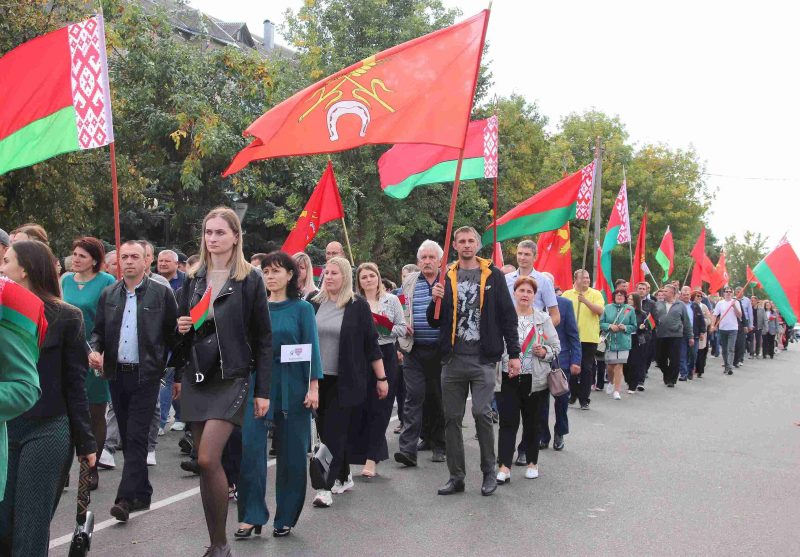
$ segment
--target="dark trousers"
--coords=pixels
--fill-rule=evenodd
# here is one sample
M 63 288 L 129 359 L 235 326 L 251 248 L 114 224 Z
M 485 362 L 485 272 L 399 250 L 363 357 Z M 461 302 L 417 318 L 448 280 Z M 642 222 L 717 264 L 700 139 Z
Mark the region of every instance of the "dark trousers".
M 734 350 L 734 365 L 742 363 L 744 359 L 746 340 L 747 334 L 744 327 L 740 326 L 736 338 L 736 342 Z
M 763 335 L 763 354 L 765 359 L 768 355 L 770 358 L 774 358 L 775 342 L 775 334 L 767 334 Z
M 523 375 L 510 379 L 506 372 L 502 376 L 501 392 L 497 394 L 499 414 L 499 435 L 498 448 L 499 464 L 510 468 L 513 464 L 513 455 L 521 417 L 524 421 L 523 434 L 523 443 L 528 447 L 525 452 L 527 463 L 538 464 L 539 442 L 539 417 L 549 398 L 547 389 L 531 393 L 531 375 Z
M 553 397 L 555 415 L 554 434 L 562 436 L 569 433 L 568 411 L 569 392 L 557 397 Z M 545 443 L 549 443 L 551 439 L 551 435 L 549 425 L 550 398 L 549 391 L 546 391 L 548 394 L 539 414 L 539 440 Z M 518 449 L 522 452 L 527 452 L 527 447 L 520 443 Z
M 750 346 L 750 354 L 756 356 L 760 355 L 762 351 L 762 333 L 761 329 L 755 329 L 751 334 L 753 335 L 752 342 Z
M 354 464 L 365 464 L 367 460 L 379 462 L 389 459 L 386 431 L 390 422 L 394 398 L 396 393 L 397 373 L 397 359 L 394 344 L 385 344 L 380 346 L 382 354 L 385 374 L 387 378 L 388 388 L 388 395 L 383 399 L 378 399 L 377 390 L 377 380 L 370 370 L 366 383 L 366 395 L 364 403 L 358 407 L 353 409 L 351 416 L 351 429 L 348 437 L 349 441 L 349 463 Z
M 648 347 L 649 343 L 639 345 L 635 336 L 632 340 L 632 346 L 627 363 L 623 367 L 623 371 L 626 382 L 630 390 L 635 390 L 639 384 L 644 384 L 644 380 L 648 358 Z
M 148 433 L 155 409 L 160 387 L 160 380 L 140 381 L 139 372 L 118 372 L 117 377 L 109 382 L 112 401 L 117 419 L 121 441 L 123 445 L 124 461 L 122 476 L 114 503 L 124 500 L 130 503 L 137 499 L 144 504 L 149 504 L 152 496 L 152 487 L 149 481 L 147 465 Z
M 317 429 L 320 434 L 321 441 L 327 446 L 332 455 L 329 474 L 329 482 L 325 489 L 330 490 L 337 478 L 343 482 L 348 478 L 350 471 L 347 442 L 351 419 L 352 407 L 340 407 L 338 391 L 338 376 L 326 375 L 319 383 L 319 397 L 320 403 L 317 415 Z
M 601 390 L 604 388 L 606 381 L 607 368 L 604 360 L 595 358 L 594 370 L 593 374 L 595 379 L 594 383 L 597 390 Z
M 404 427 L 399 440 L 399 448 L 401 452 L 412 455 L 417 455 L 417 442 L 422 434 L 434 450 L 445 451 L 444 417 L 443 412 L 441 374 L 442 370 L 438 347 L 434 346 L 415 345 L 410 353 L 404 359 L 404 368 L 403 373 L 406 392 L 403 423 Z
M 401 425 L 404 425 L 404 408 L 406 393 L 404 378 L 404 364 L 398 363 L 397 370 L 397 384 L 395 397 L 398 411 L 398 418 Z
M 675 384 L 678 379 L 681 354 L 681 346 L 684 341 L 683 337 L 676 337 L 672 338 L 660 338 L 658 344 L 658 351 L 657 358 L 658 364 L 662 371 L 664 384 Z
M 697 355 L 695 367 L 697 375 L 700 376 L 705 372 L 705 367 L 709 350 L 708 343 L 705 348 L 697 351 Z
M 243 449 L 242 436 L 242 427 L 235 426 L 228 439 L 221 455 L 221 463 L 227 479 L 229 487 L 238 486 L 242 462 Z
M 570 401 L 579 400 L 581 405 L 588 405 L 590 401 L 591 386 L 593 382 L 593 376 L 597 343 L 581 342 L 582 351 L 581 364 L 581 371 L 580 375 L 570 375 Z

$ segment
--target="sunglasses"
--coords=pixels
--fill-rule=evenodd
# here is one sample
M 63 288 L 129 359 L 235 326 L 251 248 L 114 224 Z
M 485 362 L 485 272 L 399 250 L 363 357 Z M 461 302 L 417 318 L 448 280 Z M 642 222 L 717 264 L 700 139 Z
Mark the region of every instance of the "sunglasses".
M 725 292 L 723 293 L 732 293 L 733 291 L 729 289 L 727 289 L 723 291 Z

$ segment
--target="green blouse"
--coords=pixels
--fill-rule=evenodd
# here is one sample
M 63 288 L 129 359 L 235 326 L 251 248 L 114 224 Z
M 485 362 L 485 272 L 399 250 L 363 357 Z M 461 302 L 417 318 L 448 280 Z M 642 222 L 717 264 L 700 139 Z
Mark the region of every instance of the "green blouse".
M 61 280 L 64 301 L 79 308 L 83 315 L 87 342 L 91 337 L 94 327 L 98 301 L 101 293 L 106 287 L 115 283 L 116 279 L 111 275 L 104 272 L 100 272 L 91 280 L 83 284 L 83 288 L 79 288 L 79 284 L 75 279 L 75 275 L 72 273 L 65 274 Z

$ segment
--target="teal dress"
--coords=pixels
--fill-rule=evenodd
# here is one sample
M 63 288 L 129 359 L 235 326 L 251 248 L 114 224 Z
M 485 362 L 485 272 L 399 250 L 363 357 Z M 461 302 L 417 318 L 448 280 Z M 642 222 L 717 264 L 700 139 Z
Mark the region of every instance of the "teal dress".
M 270 412 L 273 420 L 277 442 L 275 528 L 294 527 L 302 510 L 306 493 L 307 465 L 307 454 L 310 449 L 311 425 L 311 411 L 303 405 L 309 386 L 310 379 L 322 380 L 323 376 L 315 314 L 313 306 L 304 300 L 293 299 L 284 302 L 269 302 L 272 331 L 274 358 L 271 382 Z M 312 344 L 312 362 L 290 363 L 280 363 L 281 345 Z
M 78 283 L 73 273 L 65 274 L 61 280 L 64 301 L 79 308 L 83 315 L 87 343 L 91 336 L 94 326 L 98 300 L 103 290 L 108 286 L 115 284 L 116 280 L 112 275 L 101 271 L 91 280 L 85 283 Z M 94 371 L 89 368 L 87 363 L 86 385 L 88 404 L 102 404 L 110 402 L 110 393 L 107 380 L 95 375 Z

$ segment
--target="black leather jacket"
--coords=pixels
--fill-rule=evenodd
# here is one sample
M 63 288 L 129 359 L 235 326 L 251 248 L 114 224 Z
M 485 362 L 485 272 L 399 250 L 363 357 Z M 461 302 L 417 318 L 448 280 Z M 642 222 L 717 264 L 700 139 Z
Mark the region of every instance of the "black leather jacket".
M 159 380 L 163 377 L 168 353 L 174 346 L 177 335 L 177 306 L 174 294 L 170 288 L 145 277 L 136 290 L 137 302 L 137 332 L 139 355 L 139 382 Z M 103 353 L 103 376 L 110 380 L 116 379 L 116 371 L 120 331 L 126 299 L 125 281 L 121 280 L 105 288 L 99 297 L 95 326 L 90 342 L 92 350 Z
M 85 384 L 87 369 L 87 348 L 82 313 L 77 307 L 64 303 L 48 303 L 44 305 L 48 325 L 37 366 L 42 394 L 38 402 L 27 412 L 23 414 L 24 418 L 46 418 L 64 415 L 68 416 L 72 440 L 75 446 L 77 455 L 87 455 L 97 451 L 96 441 L 92 433 Z
M 260 271 L 253 269 L 243 281 L 228 279 L 213 303 L 214 319 L 220 351 L 222 378 L 246 378 L 254 368 L 256 373 L 254 394 L 258 398 L 269 398 L 272 361 L 272 336 L 266 291 Z M 207 288 L 206 267 L 201 267 L 192 279 L 188 278 L 178 293 L 179 315 L 188 316 L 189 310 L 199 302 Z M 181 347 L 175 351 L 170 364 L 176 368 L 175 382 L 181 382 L 183 371 L 188 361 L 188 350 L 196 338 L 192 329 L 181 341 Z

